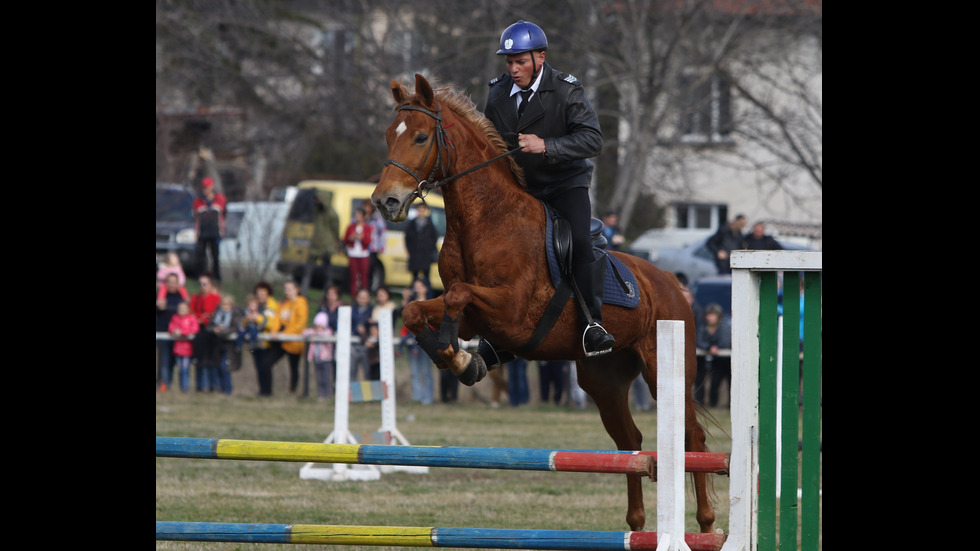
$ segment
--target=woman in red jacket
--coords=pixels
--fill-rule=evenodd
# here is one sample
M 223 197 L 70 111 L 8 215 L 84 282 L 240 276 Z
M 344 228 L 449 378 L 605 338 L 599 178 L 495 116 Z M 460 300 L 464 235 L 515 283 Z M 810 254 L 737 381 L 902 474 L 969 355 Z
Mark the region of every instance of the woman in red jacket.
M 370 249 L 372 229 L 370 225 L 366 223 L 366 212 L 362 206 L 355 211 L 355 220 L 351 222 L 345 233 L 344 242 L 349 263 L 350 293 L 352 297 L 356 296 L 358 290 L 364 288 L 370 290 L 369 274 L 370 270 Z

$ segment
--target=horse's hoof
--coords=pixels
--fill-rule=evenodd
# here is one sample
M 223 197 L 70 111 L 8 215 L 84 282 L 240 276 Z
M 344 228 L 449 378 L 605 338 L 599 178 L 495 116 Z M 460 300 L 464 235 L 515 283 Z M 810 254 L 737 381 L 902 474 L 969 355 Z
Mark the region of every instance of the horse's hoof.
M 456 375 L 459 381 L 466 386 L 471 386 L 485 377 L 488 373 L 485 362 L 483 360 L 478 354 L 473 354 L 467 368 L 462 372 Z

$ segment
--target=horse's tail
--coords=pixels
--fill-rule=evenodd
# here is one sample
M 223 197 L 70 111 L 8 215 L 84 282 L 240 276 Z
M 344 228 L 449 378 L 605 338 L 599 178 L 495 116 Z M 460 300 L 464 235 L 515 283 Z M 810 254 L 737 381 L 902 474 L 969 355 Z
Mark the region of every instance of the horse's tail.
M 712 436 L 710 432 L 705 428 L 705 424 L 701 420 L 706 420 L 723 434 L 730 438 L 727 432 L 718 421 L 702 403 L 695 402 L 694 406 L 698 422 L 707 436 Z M 706 476 L 707 488 L 708 493 L 712 501 L 717 502 L 718 496 L 713 485 L 714 477 L 710 475 L 714 473 L 710 473 Z M 691 492 L 695 491 L 693 480 L 694 473 L 689 473 L 691 479 Z M 705 448 L 705 452 L 710 452 L 710 447 L 706 437 Z

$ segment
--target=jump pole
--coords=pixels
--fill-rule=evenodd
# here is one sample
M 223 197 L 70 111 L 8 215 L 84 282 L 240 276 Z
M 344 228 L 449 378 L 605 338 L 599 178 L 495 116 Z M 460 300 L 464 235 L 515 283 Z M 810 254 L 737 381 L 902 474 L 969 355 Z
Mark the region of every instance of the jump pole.
M 156 521 L 156 540 L 187 541 L 380 546 L 479 548 L 510 549 L 605 550 L 653 551 L 657 549 L 658 532 L 564 530 L 506 529 L 472 528 L 356 526 L 347 525 L 256 524 Z M 691 533 L 685 535 L 685 542 L 692 551 L 713 551 L 719 549 L 725 538 L 724 534 Z
M 631 451 L 591 450 L 560 450 L 525 448 L 494 448 L 441 446 L 405 446 L 284 442 L 172 437 L 156 437 L 156 456 L 175 458 L 310 462 L 350 464 L 379 466 L 397 464 L 411 466 L 468 468 L 477 469 L 522 470 L 652 475 L 655 462 L 652 455 Z

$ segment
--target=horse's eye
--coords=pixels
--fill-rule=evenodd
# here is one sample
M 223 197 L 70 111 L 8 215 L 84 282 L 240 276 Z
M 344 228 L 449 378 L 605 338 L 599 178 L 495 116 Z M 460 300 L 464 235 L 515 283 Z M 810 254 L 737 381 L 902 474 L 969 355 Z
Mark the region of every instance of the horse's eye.
M 428 135 L 425 133 L 420 133 L 415 136 L 415 143 L 419 145 L 426 143 L 428 139 Z

